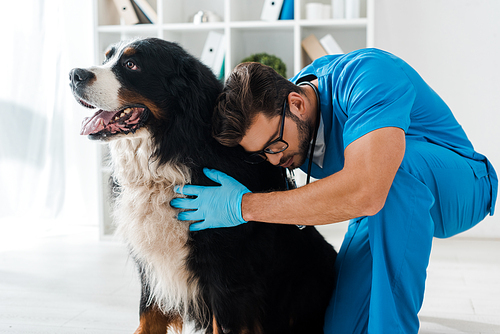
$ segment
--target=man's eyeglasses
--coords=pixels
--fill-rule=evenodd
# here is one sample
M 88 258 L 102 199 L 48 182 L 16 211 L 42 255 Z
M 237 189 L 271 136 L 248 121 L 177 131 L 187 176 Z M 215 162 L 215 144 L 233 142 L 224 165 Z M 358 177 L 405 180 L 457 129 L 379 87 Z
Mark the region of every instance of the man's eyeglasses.
M 263 150 L 253 153 L 245 158 L 245 162 L 252 164 L 257 164 L 263 162 L 267 160 L 266 154 L 277 154 L 282 152 L 288 148 L 288 143 L 282 139 L 283 137 L 283 133 L 287 103 L 287 99 L 285 99 L 282 115 L 281 126 L 278 138 L 267 145 Z

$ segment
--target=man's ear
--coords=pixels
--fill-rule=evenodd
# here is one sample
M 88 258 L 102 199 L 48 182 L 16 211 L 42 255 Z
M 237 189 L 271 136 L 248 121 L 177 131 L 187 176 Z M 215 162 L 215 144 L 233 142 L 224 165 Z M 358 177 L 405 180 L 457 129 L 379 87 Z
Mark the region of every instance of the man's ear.
M 293 113 L 297 116 L 301 118 L 305 117 L 306 111 L 305 101 L 304 97 L 300 94 L 296 92 L 291 92 L 288 96 L 288 102 L 290 110 Z

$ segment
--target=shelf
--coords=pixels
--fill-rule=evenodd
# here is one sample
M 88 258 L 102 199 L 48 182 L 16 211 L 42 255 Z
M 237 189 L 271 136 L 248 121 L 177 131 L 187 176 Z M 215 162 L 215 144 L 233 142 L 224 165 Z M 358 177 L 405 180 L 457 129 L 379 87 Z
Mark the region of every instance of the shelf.
M 373 47 L 374 37 L 374 0 L 361 0 L 360 13 L 361 19 L 339 19 L 305 20 L 307 3 L 318 2 L 329 4 L 331 0 L 294 0 L 294 20 L 262 21 L 260 17 L 265 0 L 146 0 L 158 13 L 158 22 L 153 24 L 123 25 L 113 0 L 94 0 L 95 59 L 98 64 L 104 60 L 104 53 L 111 44 L 127 39 L 139 37 L 155 37 L 178 43 L 188 52 L 194 56 L 200 58 L 209 33 L 213 31 L 225 34 L 225 78 L 227 79 L 233 69 L 243 59 L 253 54 L 264 52 L 279 57 L 286 65 L 288 78 L 292 77 L 311 61 L 302 48 L 301 41 L 312 33 L 319 39 L 328 34 L 332 35 L 345 53 L 365 47 Z M 105 162 L 101 168 L 100 186 L 102 203 L 100 228 L 101 238 L 105 238 L 113 233 L 111 214 L 109 179 L 111 171 Z M 193 16 L 200 10 L 213 12 L 220 18 L 220 22 L 205 23 L 193 24 Z M 100 159 L 106 160 L 105 154 Z
M 279 20 L 277 21 L 271 21 L 273 22 L 265 21 L 239 21 L 229 22 L 228 25 L 229 28 L 240 29 L 264 29 L 287 28 L 292 28 L 295 24 L 295 20 Z
M 367 18 L 359 18 L 361 19 L 325 20 L 312 21 L 308 20 L 293 20 L 263 21 L 242 21 L 226 22 L 204 23 L 200 24 L 188 23 L 169 23 L 160 25 L 158 24 L 120 25 L 110 25 L 98 26 L 98 32 L 106 32 L 110 33 L 125 32 L 129 33 L 162 30 L 193 31 L 218 30 L 227 28 L 234 29 L 270 29 L 289 28 L 297 26 L 302 27 L 323 27 L 346 28 L 366 28 L 368 23 Z
M 225 23 L 223 22 L 217 22 L 213 23 L 204 23 L 200 24 L 188 23 L 177 23 L 163 24 L 161 27 L 162 30 L 166 30 L 189 31 L 200 31 L 217 30 L 224 29 L 225 27 Z
M 368 23 L 368 19 L 364 18 L 357 19 L 337 19 L 310 21 L 312 20 L 300 20 L 298 24 L 302 27 L 324 27 L 347 28 L 361 28 L 366 29 Z
M 98 26 L 97 31 L 101 33 L 134 33 L 149 32 L 153 32 L 158 31 L 160 25 L 154 24 L 139 24 L 137 25 L 108 25 Z

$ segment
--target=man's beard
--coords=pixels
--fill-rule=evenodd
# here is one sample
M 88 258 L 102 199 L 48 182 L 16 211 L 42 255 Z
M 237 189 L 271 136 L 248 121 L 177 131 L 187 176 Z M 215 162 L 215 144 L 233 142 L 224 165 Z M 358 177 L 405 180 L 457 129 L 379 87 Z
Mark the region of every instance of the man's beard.
M 296 123 L 298 129 L 299 137 L 299 146 L 298 153 L 294 154 L 299 158 L 297 159 L 292 167 L 295 168 L 299 167 L 304 164 L 305 160 L 306 160 L 312 138 L 314 126 L 311 122 L 304 121 L 291 112 L 288 116 Z M 282 162 L 286 162 L 290 157 L 283 157 Z

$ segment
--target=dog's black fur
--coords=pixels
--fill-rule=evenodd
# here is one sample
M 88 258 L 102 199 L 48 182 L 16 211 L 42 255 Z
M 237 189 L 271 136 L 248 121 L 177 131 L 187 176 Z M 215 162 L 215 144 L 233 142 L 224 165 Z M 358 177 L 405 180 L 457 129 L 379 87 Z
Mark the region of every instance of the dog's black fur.
M 237 227 L 191 232 L 189 240 L 190 253 L 186 265 L 200 283 L 202 293 L 198 297 L 209 311 L 199 314 L 188 311 L 198 328 L 206 328 L 206 333 L 295 333 L 306 334 L 323 333 L 324 314 L 335 285 L 334 266 L 336 252 L 312 226 L 301 229 L 295 226 L 251 222 Z M 211 118 L 216 99 L 222 88 L 221 84 L 207 67 L 176 44 L 159 39 L 150 38 L 131 42 L 127 54 L 115 55 L 120 50 L 116 47 L 107 52 L 107 61 L 114 56 L 120 57 L 111 69 L 121 84 L 120 95 L 140 97 L 136 105 L 149 107 L 142 117 L 140 127 L 148 128 L 152 136 L 155 150 L 151 159 L 166 163 L 182 164 L 188 167 L 191 173 L 191 183 L 202 185 L 217 185 L 202 174 L 203 167 L 217 169 L 235 178 L 254 192 L 287 189 L 281 168 L 265 163 L 258 165 L 249 165 L 242 160 L 245 154 L 242 149 L 224 147 L 211 137 Z M 154 306 L 149 304 L 151 291 L 144 271 L 140 270 L 142 279 L 141 314 L 148 313 Z M 72 70 L 72 88 L 78 99 L 85 99 L 83 91 L 78 91 L 84 84 L 81 70 Z M 104 130 L 89 135 L 92 139 L 109 140 L 115 135 Z M 132 71 L 123 64 L 131 59 L 141 70 Z M 139 127 L 134 127 L 129 130 L 135 132 Z

